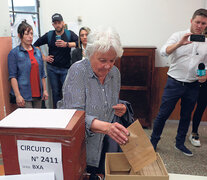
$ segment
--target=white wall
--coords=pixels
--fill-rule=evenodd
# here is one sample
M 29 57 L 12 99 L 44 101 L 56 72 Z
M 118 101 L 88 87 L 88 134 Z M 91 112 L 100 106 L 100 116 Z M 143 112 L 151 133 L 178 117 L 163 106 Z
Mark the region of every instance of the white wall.
M 111 26 L 115 27 L 120 34 L 123 46 L 157 46 L 156 59 L 156 67 L 169 66 L 169 63 L 167 59 L 160 57 L 159 51 L 162 45 L 173 32 L 187 29 L 190 25 L 190 19 L 194 11 L 199 8 L 205 8 L 207 4 L 205 0 L 57 0 L 40 0 L 40 10 L 41 32 L 43 34 L 52 28 L 51 23 L 51 15 L 57 12 L 62 14 L 65 22 L 77 22 L 78 16 L 81 16 L 83 20 L 81 26 L 88 26 L 92 29 L 100 25 Z
M 10 26 L 9 13 L 8 0 L 0 0 L 0 15 L 1 19 L 0 28 L 0 37 L 6 37 L 11 36 L 11 30 Z

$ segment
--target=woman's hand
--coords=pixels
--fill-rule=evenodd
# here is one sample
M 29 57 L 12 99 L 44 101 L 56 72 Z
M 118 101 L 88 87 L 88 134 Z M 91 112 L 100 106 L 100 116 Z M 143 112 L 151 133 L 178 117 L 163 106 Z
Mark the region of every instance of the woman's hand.
M 16 96 L 16 103 L 18 107 L 24 107 L 25 106 L 25 102 L 22 96 L 20 95 L 18 96 Z
M 43 93 L 42 100 L 47 100 L 48 98 L 48 94 L 47 90 L 44 90 Z
M 123 104 L 118 104 L 114 106 L 111 107 L 115 110 L 115 115 L 119 116 L 117 117 L 121 117 L 126 113 L 126 109 L 127 109 L 125 105 Z
M 116 122 L 114 123 L 109 123 L 108 130 L 107 128 L 106 134 L 108 135 L 119 144 L 122 145 L 127 143 L 129 134 L 128 130 L 123 126 L 120 124 Z
M 128 130 L 123 126 L 120 124 L 116 122 L 115 123 L 111 123 L 103 121 L 96 119 L 95 118 L 92 122 L 90 130 L 97 133 L 101 133 L 109 135 L 109 136 L 119 144 L 122 145 L 127 143 L 129 134 Z

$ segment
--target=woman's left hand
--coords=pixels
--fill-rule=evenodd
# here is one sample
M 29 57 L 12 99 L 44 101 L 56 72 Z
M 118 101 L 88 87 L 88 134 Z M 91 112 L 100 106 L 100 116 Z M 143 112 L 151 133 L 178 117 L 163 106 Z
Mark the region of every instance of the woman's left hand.
M 48 93 L 46 89 L 45 91 L 44 89 L 43 94 L 42 100 L 47 100 L 48 98 Z
M 126 113 L 126 109 L 127 109 L 125 105 L 123 104 L 118 104 L 111 107 L 115 110 L 115 115 L 119 116 L 117 117 L 121 117 Z

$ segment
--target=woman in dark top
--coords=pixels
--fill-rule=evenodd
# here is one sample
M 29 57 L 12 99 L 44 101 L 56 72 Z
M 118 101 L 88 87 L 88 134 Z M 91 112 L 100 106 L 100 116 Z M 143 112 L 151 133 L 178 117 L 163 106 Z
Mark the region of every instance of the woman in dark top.
M 81 29 L 80 27 L 79 33 L 78 44 L 78 48 L 75 49 L 72 53 L 72 64 L 78 61 L 79 60 L 81 60 L 85 58 L 85 50 L 87 43 L 87 37 L 90 32 L 90 29 L 87 27 L 82 27 Z

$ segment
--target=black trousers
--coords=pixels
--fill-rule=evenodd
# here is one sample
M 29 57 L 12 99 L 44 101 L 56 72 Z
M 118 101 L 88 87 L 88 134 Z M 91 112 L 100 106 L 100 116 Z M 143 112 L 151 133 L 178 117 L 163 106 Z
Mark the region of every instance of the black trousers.
M 167 83 L 166 85 L 163 93 L 162 100 L 159 112 L 155 120 L 154 121 L 153 131 L 151 137 L 151 142 L 155 148 L 160 138 L 160 137 L 163 131 L 165 124 L 166 121 L 174 109 L 176 104 L 177 103 L 180 98 L 181 100 L 181 104 L 180 119 L 177 132 L 176 141 L 176 145 L 183 145 L 185 141 L 186 135 L 187 134 L 190 123 L 191 118 L 191 114 L 195 106 L 199 91 L 199 84 L 198 82 L 188 83 L 181 82 L 174 79 L 170 77 L 168 77 Z
M 122 151 L 119 145 L 112 139 L 107 135 L 105 135 L 103 142 L 103 146 L 101 154 L 101 158 L 99 163 L 99 167 L 88 166 L 87 164 L 86 170 L 88 173 L 95 174 L 104 174 L 105 176 L 105 156 L 107 152 L 122 152 Z
M 197 106 L 193 116 L 192 127 L 192 133 L 198 133 L 198 128 L 202 118 L 204 112 L 207 105 L 207 82 L 203 83 L 200 84 L 199 95 L 197 101 Z

